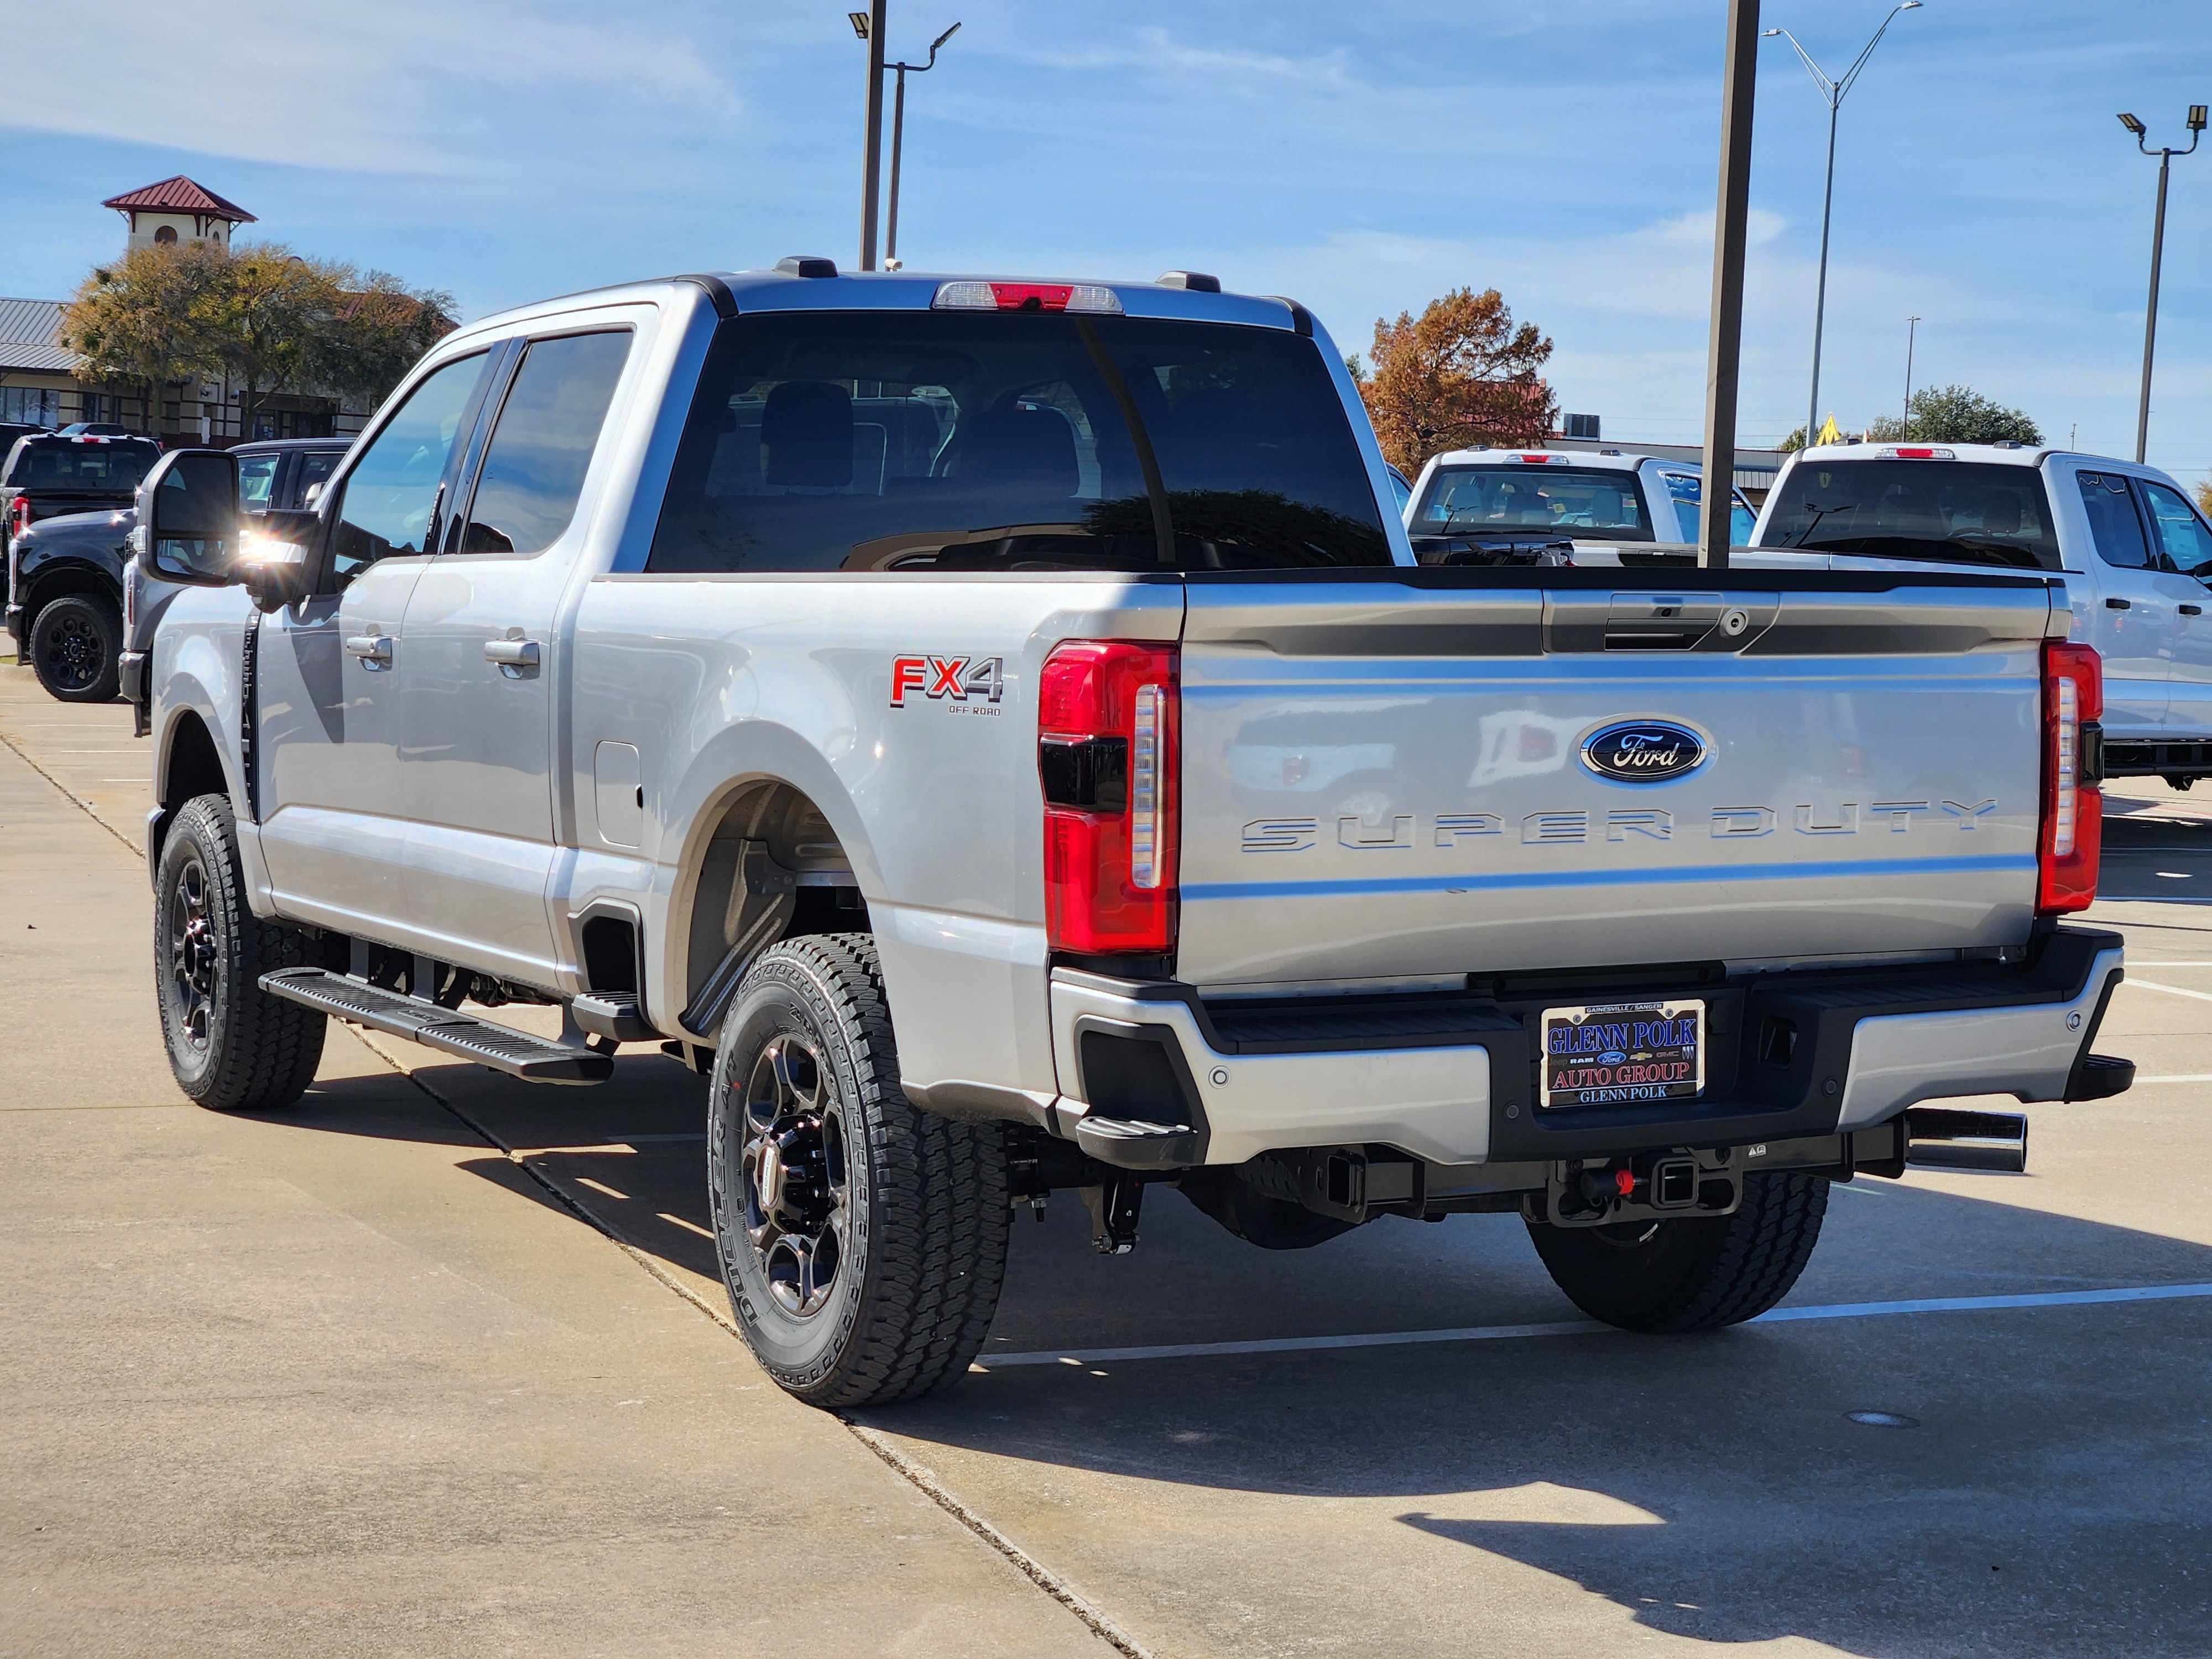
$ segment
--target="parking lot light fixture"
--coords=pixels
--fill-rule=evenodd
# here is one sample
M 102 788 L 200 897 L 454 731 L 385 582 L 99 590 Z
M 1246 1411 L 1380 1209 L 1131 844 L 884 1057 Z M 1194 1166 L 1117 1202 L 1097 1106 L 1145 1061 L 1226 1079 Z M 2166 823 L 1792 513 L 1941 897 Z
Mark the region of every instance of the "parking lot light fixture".
M 902 164 L 903 111 L 906 75 L 909 72 L 922 73 L 933 67 L 939 50 L 961 28 L 962 23 L 957 21 L 931 42 L 927 60 L 920 66 L 900 62 L 884 66 L 897 72 L 894 107 L 892 148 L 885 252 L 886 268 L 898 269 L 896 252 Z
M 1923 0 L 1899 0 L 1843 76 L 1831 79 L 1787 29 L 1778 27 L 1764 31 L 1765 38 L 1785 38 L 1802 60 L 1830 109 L 1812 369 L 1806 436 L 1808 446 L 1817 425 L 1820 379 L 1825 314 L 1825 295 L 1832 203 L 1832 188 L 1838 118 L 1840 106 L 1892 21 L 1904 10 L 1920 9 Z
M 2118 119 L 2136 139 L 2140 151 L 2146 155 L 2157 155 L 2160 166 L 2156 198 L 2135 459 L 2139 465 L 2145 461 L 2160 288 L 2163 234 L 2171 158 L 2193 153 L 2207 124 L 2207 106 L 2189 106 L 2185 124 L 2191 138 L 2186 149 L 2166 146 L 2154 151 L 2147 143 L 2147 127 L 2132 113 L 2121 112 Z

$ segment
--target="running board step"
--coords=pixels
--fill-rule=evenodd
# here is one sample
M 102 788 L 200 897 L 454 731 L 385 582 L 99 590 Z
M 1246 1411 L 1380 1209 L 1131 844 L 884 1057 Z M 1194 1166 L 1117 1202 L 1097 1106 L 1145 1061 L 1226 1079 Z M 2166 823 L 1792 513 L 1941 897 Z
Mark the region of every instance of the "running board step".
M 303 968 L 273 971 L 260 977 L 263 991 L 369 1029 L 406 1038 L 530 1082 L 577 1085 L 603 1083 L 612 1074 L 612 1055 L 562 1045 L 535 1036 L 479 1020 L 420 1000 L 320 969 Z

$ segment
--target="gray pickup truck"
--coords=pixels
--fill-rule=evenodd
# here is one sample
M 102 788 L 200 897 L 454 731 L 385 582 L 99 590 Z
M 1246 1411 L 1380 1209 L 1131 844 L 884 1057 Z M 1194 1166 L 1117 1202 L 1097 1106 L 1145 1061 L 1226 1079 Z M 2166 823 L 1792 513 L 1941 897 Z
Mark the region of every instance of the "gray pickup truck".
M 185 1092 L 213 1109 L 281 1109 L 307 1087 L 331 1015 L 537 1082 L 590 1085 L 641 1043 L 710 1076 L 706 1177 L 728 1291 L 753 1351 L 785 1389 L 824 1406 L 898 1401 L 957 1379 L 991 1323 L 1014 1209 L 1079 1190 L 1102 1250 L 1133 1246 L 1147 1191 L 1167 1187 L 1256 1246 L 1308 1248 L 1377 1218 L 1517 1212 L 1565 1294 L 1595 1316 L 1638 1331 L 1693 1331 L 1753 1317 L 1790 1289 L 1819 1235 L 1829 1183 L 1929 1161 L 2021 1160 L 2023 1119 L 1922 1103 L 1980 1095 L 2084 1101 L 2125 1090 L 2134 1068 L 2092 1048 L 2123 961 L 2118 936 L 2061 923 L 2094 897 L 2098 848 L 2096 653 L 2069 643 L 2063 579 L 2030 573 L 1419 566 L 1343 358 L 1304 308 L 1177 272 L 1150 284 L 848 275 L 808 258 L 763 272 L 639 283 L 508 312 L 444 339 L 392 395 L 310 513 L 270 514 L 240 544 L 232 459 L 209 451 L 167 457 L 140 497 L 149 570 L 185 584 L 153 641 L 155 952 L 164 1036 Z M 562 1009 L 558 1040 L 499 1023 L 514 1003 Z

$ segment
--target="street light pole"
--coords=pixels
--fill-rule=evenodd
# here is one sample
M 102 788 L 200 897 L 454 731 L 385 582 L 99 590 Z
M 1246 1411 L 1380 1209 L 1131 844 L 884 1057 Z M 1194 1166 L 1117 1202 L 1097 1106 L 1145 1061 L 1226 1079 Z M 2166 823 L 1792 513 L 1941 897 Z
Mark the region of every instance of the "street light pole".
M 896 71 L 885 256 L 886 268 L 897 269 L 897 237 L 902 144 L 903 112 L 906 76 L 909 71 L 919 74 L 933 68 L 937 52 L 963 25 L 957 21 L 931 43 L 927 61 L 918 66 L 900 62 L 884 66 Z
M 2170 161 L 2174 155 L 2192 155 L 2207 124 L 2207 106 L 2191 106 L 2186 125 L 2192 137 L 2189 149 L 2179 150 L 2168 146 L 2156 151 L 2160 165 L 2150 272 L 2135 459 L 2138 465 L 2145 463 L 2156 324 Z M 2140 152 L 2147 155 L 2153 154 L 2146 143 L 2147 129 L 2136 117 L 2124 112 L 2118 118 L 2136 140 Z
M 1766 30 L 1764 36 L 1786 38 L 1808 70 L 1830 109 L 1811 383 L 1805 434 L 1809 447 L 1816 428 L 1825 317 L 1825 295 L 1829 250 L 1836 137 L 1840 105 L 1896 15 L 1904 10 L 1919 9 L 1923 0 L 1900 0 L 1843 76 L 1831 80 L 1786 27 Z
M 868 50 L 860 269 L 865 271 L 876 270 L 882 138 L 882 87 L 887 0 L 872 0 L 869 13 L 848 12 L 848 20 Z
M 1914 347 L 1917 321 L 1923 319 L 1916 315 L 1908 318 L 1908 348 L 1901 432 L 1901 436 L 1909 440 Z

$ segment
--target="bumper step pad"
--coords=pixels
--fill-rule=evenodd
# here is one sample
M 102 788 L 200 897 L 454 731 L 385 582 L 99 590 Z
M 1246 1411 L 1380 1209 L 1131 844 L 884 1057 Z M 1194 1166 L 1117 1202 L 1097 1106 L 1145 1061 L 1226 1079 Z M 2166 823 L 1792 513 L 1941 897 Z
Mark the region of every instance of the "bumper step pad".
M 299 968 L 264 974 L 258 983 L 264 991 L 368 1029 L 401 1036 L 530 1082 L 577 1085 L 605 1082 L 612 1073 L 612 1055 L 566 1046 L 532 1035 L 473 1018 L 425 1001 L 320 969 Z

